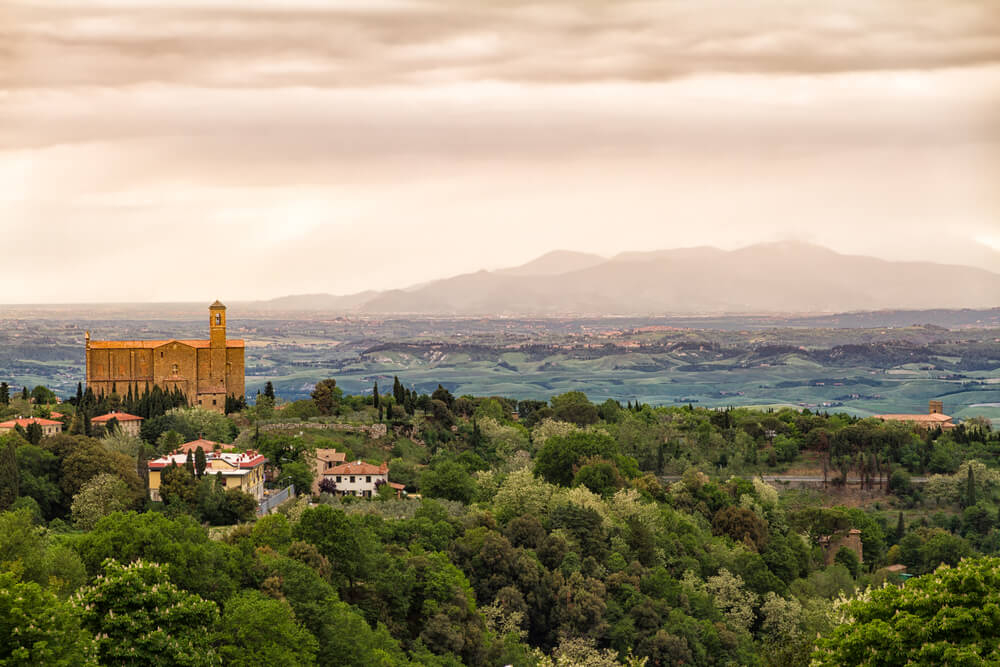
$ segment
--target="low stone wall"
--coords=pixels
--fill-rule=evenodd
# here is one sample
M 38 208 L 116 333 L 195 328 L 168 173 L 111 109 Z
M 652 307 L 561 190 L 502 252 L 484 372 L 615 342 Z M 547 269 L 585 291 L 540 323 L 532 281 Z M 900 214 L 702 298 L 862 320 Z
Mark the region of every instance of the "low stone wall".
M 264 432 L 287 432 L 305 429 L 313 429 L 363 433 L 367 434 L 370 439 L 378 439 L 387 436 L 387 424 L 381 424 L 362 425 L 354 424 L 330 423 L 298 422 L 285 422 L 283 423 L 274 423 L 261 425 L 260 430 Z

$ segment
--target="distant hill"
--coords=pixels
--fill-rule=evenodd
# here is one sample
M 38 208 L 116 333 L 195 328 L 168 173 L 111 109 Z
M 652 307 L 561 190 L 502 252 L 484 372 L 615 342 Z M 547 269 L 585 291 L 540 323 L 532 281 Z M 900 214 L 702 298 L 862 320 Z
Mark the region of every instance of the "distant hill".
M 592 267 L 607 261 L 605 257 L 592 254 L 569 251 L 553 251 L 518 267 L 497 270 L 493 272 L 500 275 L 515 276 L 547 276 L 563 274 Z
M 976 268 L 919 262 L 892 262 L 868 257 L 843 255 L 818 246 L 796 242 L 757 245 L 729 252 L 711 248 L 693 248 L 640 253 L 627 253 L 595 265 L 540 278 L 524 275 L 484 271 L 436 281 L 416 291 L 382 293 L 359 308 L 365 313 L 415 313 L 471 315 L 492 313 L 538 315 L 574 313 L 619 315 L 665 313 L 829 312 L 889 309 L 982 308 L 1000 305 L 1000 275 Z
M 316 294 L 291 295 L 260 302 L 254 302 L 256 307 L 265 310 L 311 310 L 344 311 L 353 310 L 376 297 L 379 293 L 371 290 L 350 295 L 339 296 L 322 293 Z
M 562 251 L 547 254 L 520 267 L 465 274 L 406 289 L 363 293 L 349 296 L 313 295 L 280 298 L 267 303 L 276 308 L 343 311 L 371 314 L 482 315 L 561 315 L 565 314 L 628 315 L 745 313 L 835 313 L 894 309 L 991 308 L 1000 305 L 1000 274 L 973 267 L 919 262 L 896 262 L 838 253 L 822 247 L 799 242 L 782 242 L 756 245 L 732 251 L 706 247 L 623 253 L 608 260 L 595 255 Z

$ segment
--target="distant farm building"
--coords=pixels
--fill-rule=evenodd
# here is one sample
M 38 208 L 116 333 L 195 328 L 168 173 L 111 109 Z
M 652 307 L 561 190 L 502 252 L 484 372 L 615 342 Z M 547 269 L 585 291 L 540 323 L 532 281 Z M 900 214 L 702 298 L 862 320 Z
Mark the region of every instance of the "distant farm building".
M 952 429 L 956 426 L 950 416 L 943 414 L 943 404 L 941 401 L 933 400 L 929 402 L 929 410 L 927 414 L 891 414 L 875 415 L 875 417 L 883 421 L 887 421 L 908 422 L 922 428 L 931 429 L 940 428 L 944 430 Z

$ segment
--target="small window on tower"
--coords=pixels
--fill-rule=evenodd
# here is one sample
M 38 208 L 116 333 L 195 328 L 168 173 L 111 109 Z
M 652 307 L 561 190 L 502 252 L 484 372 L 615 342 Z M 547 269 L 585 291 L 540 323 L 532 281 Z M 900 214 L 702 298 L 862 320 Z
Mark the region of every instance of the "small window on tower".
M 221 324 L 221 314 L 216 312 L 215 317 L 215 322 L 216 326 Z

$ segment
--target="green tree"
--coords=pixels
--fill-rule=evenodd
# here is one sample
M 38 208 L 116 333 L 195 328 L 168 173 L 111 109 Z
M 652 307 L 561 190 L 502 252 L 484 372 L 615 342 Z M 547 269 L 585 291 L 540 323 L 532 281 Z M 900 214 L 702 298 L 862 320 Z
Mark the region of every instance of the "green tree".
M 374 537 L 367 527 L 352 522 L 343 510 L 331 508 L 328 504 L 304 510 L 292 533 L 296 538 L 315 545 L 323 556 L 329 560 L 334 572 L 347 580 L 347 585 L 353 587 L 354 583 L 363 579 L 369 571 L 370 559 L 374 552 Z
M 81 628 L 79 619 L 71 605 L 58 599 L 55 595 L 34 582 L 22 582 L 12 573 L 0 573 L 0 663 L 14 667 L 44 666 L 73 667 L 80 665 L 97 665 L 95 644 L 91 635 Z
M 454 461 L 443 461 L 422 474 L 420 478 L 420 492 L 427 497 L 443 498 L 467 503 L 471 502 L 476 492 L 476 483 L 464 466 Z
M 43 432 L 40 424 L 35 421 L 31 421 L 26 428 L 26 439 L 32 444 L 36 445 L 40 443 L 43 436 Z
M 200 478 L 204 475 L 207 463 L 206 456 L 203 448 L 199 447 L 195 450 L 194 461 L 194 468 L 196 476 Z
M 112 513 L 129 509 L 134 499 L 130 490 L 124 481 L 109 473 L 101 473 L 88 481 L 74 498 L 71 507 L 73 519 L 78 528 L 86 530 L 92 529 L 99 519 Z
M 276 399 L 274 387 L 273 383 L 271 381 L 267 381 L 265 385 L 263 395 L 273 401 Z
M 36 405 L 49 404 L 57 403 L 57 398 L 54 392 L 42 385 L 38 385 L 33 388 L 31 394 L 31 398 Z
M 820 641 L 812 659 L 814 665 L 904 665 L 908 664 L 973 665 L 1000 664 L 1000 558 L 965 559 L 955 567 L 942 566 L 933 573 L 910 580 L 902 587 L 890 586 L 873 590 L 841 607 L 842 623 Z
M 22 440 L 15 435 L 6 434 L 0 437 L 0 511 L 5 511 L 10 508 L 20 495 L 19 486 L 19 472 L 15 444 Z
M 583 392 L 573 391 L 552 397 L 550 403 L 557 420 L 569 422 L 582 426 L 596 423 L 599 419 L 599 414 L 597 409 L 587 398 Z
M 155 665 L 218 665 L 222 662 L 207 639 L 219 618 L 217 606 L 212 602 L 178 588 L 171 581 L 165 568 L 158 564 L 139 561 L 125 565 L 109 559 L 103 566 L 103 576 L 98 578 L 93 585 L 82 590 L 75 601 L 83 626 L 97 636 L 99 658 L 102 664 Z
M 310 494 L 316 471 L 315 467 L 302 462 L 296 461 L 282 465 L 278 482 L 282 487 L 293 483 L 298 494 Z
M 241 666 L 271 665 L 293 667 L 314 665 L 319 645 L 313 635 L 299 625 L 288 602 L 267 597 L 256 591 L 250 590 L 239 594 L 226 603 L 217 635 L 221 643 L 220 654 L 226 665 Z
M 0 405 L 8 406 L 10 401 L 9 386 L 7 382 L 0 382 Z
M 332 379 L 325 379 L 316 384 L 311 396 L 322 415 L 330 415 L 338 413 L 343 394 L 342 390 L 336 385 L 336 380 Z
M 373 387 L 373 406 L 377 411 L 380 406 L 380 396 L 378 388 L 378 384 L 376 380 Z
M 233 547 L 220 541 L 210 540 L 206 529 L 190 515 L 182 515 L 171 519 L 158 512 L 135 513 L 114 513 L 99 520 L 94 529 L 78 537 L 73 544 L 91 575 L 99 574 L 104 559 L 112 558 L 120 562 L 129 562 L 140 559 L 160 563 L 167 567 L 172 580 L 183 582 L 185 589 L 217 602 L 225 601 L 234 593 L 249 564 L 241 553 Z
M 161 481 L 159 491 L 162 502 L 166 504 L 171 504 L 179 502 L 191 505 L 195 504 L 198 486 L 197 481 L 193 475 L 184 467 L 172 464 L 162 469 L 160 475 Z
M 536 456 L 534 468 L 535 473 L 551 483 L 570 486 L 573 481 L 575 468 L 579 462 L 588 457 L 597 457 L 610 460 L 617 460 L 617 449 L 615 441 L 604 433 L 574 432 L 563 436 L 554 436 L 547 438 Z

